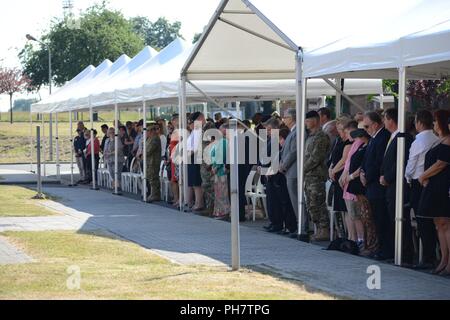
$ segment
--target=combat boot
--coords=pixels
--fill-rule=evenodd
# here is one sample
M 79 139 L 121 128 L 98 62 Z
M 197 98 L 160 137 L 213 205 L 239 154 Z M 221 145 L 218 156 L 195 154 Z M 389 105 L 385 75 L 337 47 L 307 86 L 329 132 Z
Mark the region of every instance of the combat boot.
M 311 238 L 312 241 L 329 241 L 330 239 L 330 232 L 329 228 L 318 228 L 316 234 L 314 234 Z

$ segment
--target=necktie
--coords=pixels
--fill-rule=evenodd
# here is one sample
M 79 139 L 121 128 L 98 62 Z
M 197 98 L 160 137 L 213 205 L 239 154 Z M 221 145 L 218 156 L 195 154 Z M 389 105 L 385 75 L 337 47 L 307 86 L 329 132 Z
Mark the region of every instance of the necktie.
M 387 152 L 390 145 L 394 138 L 392 135 L 391 136 L 388 142 L 386 147 L 385 154 L 385 156 Z

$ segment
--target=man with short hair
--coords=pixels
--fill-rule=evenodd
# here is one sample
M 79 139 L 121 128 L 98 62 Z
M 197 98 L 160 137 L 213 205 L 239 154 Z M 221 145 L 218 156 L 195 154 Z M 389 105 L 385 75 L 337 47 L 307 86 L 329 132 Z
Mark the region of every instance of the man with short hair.
M 324 107 L 322 108 L 321 108 L 317 111 L 320 117 L 320 124 L 322 128 L 322 131 L 327 134 L 330 140 L 330 146 L 333 146 L 336 138 L 338 135 L 336 124 L 336 120 L 332 120 L 331 114 L 331 110 L 328 108 Z
M 330 148 L 330 141 L 328 136 L 321 129 L 319 112 L 311 111 L 306 114 L 305 124 L 309 134 L 305 144 L 305 155 L 304 166 L 306 206 L 312 220 L 317 228 L 312 240 L 317 241 L 328 241 L 330 232 L 329 215 L 326 203 L 326 194 L 325 185 L 328 175 L 328 170 L 326 165 L 327 155 Z
M 84 150 L 86 146 L 86 141 L 84 135 L 84 131 L 81 129 L 76 129 L 77 135 L 74 139 L 73 144 L 74 152 L 77 166 L 78 166 L 80 178 L 78 182 L 76 183 L 81 183 L 86 180 L 85 161 Z
M 147 186 L 149 187 L 147 193 L 150 194 L 147 199 L 148 203 L 161 201 L 161 190 L 159 174 L 160 167 L 161 161 L 161 141 L 159 136 L 158 131 L 159 126 L 156 124 L 147 126 L 146 152 L 147 156 L 147 163 L 145 168 L 148 181 Z
M 298 200 L 297 175 L 297 139 L 296 116 L 296 109 L 290 108 L 285 111 L 283 119 L 282 118 L 283 122 L 287 127 L 290 131 L 290 133 L 287 138 L 281 151 L 280 172 L 284 173 L 286 177 L 286 181 L 290 199 L 292 203 L 293 208 L 298 220 Z
M 108 138 L 108 134 L 107 136 L 108 130 L 109 128 L 107 124 L 103 124 L 101 127 L 101 130 L 104 135 L 104 136 L 101 143 L 100 148 L 100 152 L 103 153 L 104 151 L 106 141 Z
M 144 123 L 142 119 L 137 123 L 136 130 L 136 137 L 135 137 L 133 146 L 132 151 L 132 155 L 136 157 L 138 157 L 142 154 L 143 148 L 143 142 L 142 144 L 143 136 L 143 127 Z
M 367 147 L 362 166 L 360 177 L 361 181 L 366 188 L 366 196 L 369 201 L 372 211 L 380 244 L 380 251 L 372 256 L 377 259 L 382 260 L 387 258 L 385 253 L 389 251 L 387 247 L 389 243 L 389 239 L 387 239 L 386 227 L 386 218 L 388 215 L 386 205 L 386 190 L 384 186 L 380 184 L 380 174 L 386 148 L 388 142 L 390 138 L 390 133 L 384 127 L 381 116 L 376 111 L 371 111 L 364 115 L 363 125 L 368 134 L 372 137 Z
M 216 112 L 218 113 L 215 113 L 214 118 L 215 126 L 218 130 L 221 124 L 222 116 L 222 114 L 220 112 Z
M 395 108 L 389 108 L 384 113 L 384 123 L 385 127 L 391 134 L 390 138 L 388 142 L 381 169 L 380 184 L 386 187 L 386 193 L 387 207 L 389 216 L 386 222 L 387 226 L 385 230 L 387 239 L 389 239 L 389 243 L 388 247 L 390 251 L 387 252 L 388 257 L 394 257 L 395 237 L 396 205 L 396 184 L 397 162 L 397 145 L 400 134 L 398 126 L 398 110 Z M 403 239 L 402 243 L 403 247 L 402 253 L 403 259 L 402 263 L 406 265 L 412 265 L 414 250 L 412 240 L 412 233 L 410 213 L 409 207 L 403 213 Z M 408 159 L 410 147 L 413 139 L 411 135 L 407 133 L 404 134 L 405 142 L 405 167 Z M 404 199 L 408 200 L 408 187 L 404 178 Z
M 418 180 L 424 171 L 425 154 L 438 143 L 439 139 L 433 132 L 433 116 L 431 112 L 427 110 L 421 110 L 417 112 L 415 119 L 415 127 L 418 133 L 414 141 L 411 146 L 409 153 L 409 157 L 405 172 L 405 176 L 410 186 L 410 204 L 413 209 L 416 216 L 417 226 L 419 238 L 422 240 L 423 250 L 423 259 L 422 264 L 415 266 L 418 268 L 432 268 L 436 258 L 436 243 L 437 241 L 436 230 L 432 219 L 423 218 L 417 216 L 419 203 L 423 187 Z
M 77 124 L 77 130 L 80 130 L 84 132 L 86 130 L 86 126 L 85 128 L 83 121 L 79 121 Z
M 287 188 L 286 177 L 281 172 L 268 169 L 264 178 L 266 181 L 267 207 L 268 215 L 270 222 L 270 226 L 266 228 L 269 232 L 276 233 L 287 233 L 293 235 L 297 235 L 297 226 L 295 213 L 292 206 L 292 203 L 289 197 L 289 192 Z M 280 145 L 277 150 L 272 150 L 272 143 L 271 138 L 272 130 L 279 130 L 281 122 L 276 118 L 272 118 L 263 124 L 267 131 L 267 155 L 272 159 L 280 156 Z M 263 167 L 270 168 L 273 164 L 272 162 L 265 165 L 260 165 Z

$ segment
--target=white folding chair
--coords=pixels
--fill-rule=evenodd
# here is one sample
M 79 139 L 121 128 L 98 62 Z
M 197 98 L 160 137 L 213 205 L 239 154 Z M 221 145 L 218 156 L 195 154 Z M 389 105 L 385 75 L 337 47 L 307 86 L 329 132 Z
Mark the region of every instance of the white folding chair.
M 256 172 L 255 170 L 251 170 L 249 174 L 246 181 L 245 188 L 245 193 L 246 199 L 248 204 L 250 204 L 250 196 L 254 194 L 255 190 L 254 189 L 254 180 Z
M 258 175 L 256 186 L 253 192 L 246 192 L 246 197 L 250 199 L 252 204 L 253 216 L 253 221 L 257 220 L 256 219 L 256 205 L 258 200 L 262 201 L 263 208 L 267 216 L 267 209 L 266 196 L 265 192 L 264 187 L 259 176 Z
M 167 203 L 168 201 L 168 196 L 169 198 L 168 191 L 168 179 L 167 172 L 165 169 L 165 164 L 164 160 L 162 161 L 161 161 L 159 174 L 160 178 L 160 182 L 161 192 L 162 197 Z

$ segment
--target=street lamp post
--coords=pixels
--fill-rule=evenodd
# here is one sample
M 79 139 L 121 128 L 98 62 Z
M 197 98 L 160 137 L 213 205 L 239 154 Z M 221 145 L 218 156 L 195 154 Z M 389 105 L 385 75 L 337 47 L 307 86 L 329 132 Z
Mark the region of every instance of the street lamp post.
M 27 40 L 37 42 L 47 48 L 48 52 L 48 60 L 49 68 L 48 72 L 49 86 L 49 93 L 51 96 L 52 92 L 52 59 L 50 45 L 46 44 L 29 34 L 26 35 Z M 52 161 L 53 159 L 53 141 L 52 120 L 52 113 L 50 113 L 49 116 L 49 160 Z

